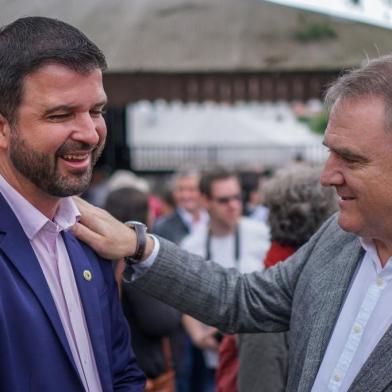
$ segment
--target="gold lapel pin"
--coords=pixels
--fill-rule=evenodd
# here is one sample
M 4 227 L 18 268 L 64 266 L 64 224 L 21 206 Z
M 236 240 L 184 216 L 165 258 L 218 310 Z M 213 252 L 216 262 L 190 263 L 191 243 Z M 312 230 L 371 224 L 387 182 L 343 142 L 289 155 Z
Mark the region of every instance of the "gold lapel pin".
M 84 270 L 83 272 L 83 276 L 86 281 L 91 281 L 92 279 L 92 275 L 91 271 L 87 270 Z

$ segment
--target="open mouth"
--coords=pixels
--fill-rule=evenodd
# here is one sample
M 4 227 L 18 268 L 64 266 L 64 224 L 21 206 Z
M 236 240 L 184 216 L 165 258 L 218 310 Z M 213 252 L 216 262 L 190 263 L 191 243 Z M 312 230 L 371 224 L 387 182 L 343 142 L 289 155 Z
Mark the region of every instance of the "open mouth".
M 61 158 L 67 161 L 72 162 L 81 162 L 86 160 L 89 156 L 88 152 L 83 154 L 65 154 L 61 156 Z
M 83 172 L 87 169 L 88 169 L 91 164 L 91 153 L 89 152 L 82 152 L 84 153 L 80 153 L 64 154 L 59 156 L 59 157 L 63 163 L 64 167 L 73 172 Z
M 340 196 L 340 199 L 344 201 L 354 200 L 356 198 L 352 197 L 344 197 Z

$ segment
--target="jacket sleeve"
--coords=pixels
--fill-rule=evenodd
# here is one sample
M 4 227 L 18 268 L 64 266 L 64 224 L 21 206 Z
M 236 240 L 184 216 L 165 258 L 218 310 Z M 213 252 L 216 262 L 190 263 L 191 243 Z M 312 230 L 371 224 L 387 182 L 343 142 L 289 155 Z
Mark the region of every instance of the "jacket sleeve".
M 215 326 L 223 331 L 231 333 L 241 332 L 278 331 L 286 331 L 289 327 L 293 300 L 299 278 L 303 270 L 313 255 L 314 248 L 323 243 L 324 233 L 328 238 L 328 230 L 333 231 L 337 228 L 335 218 L 331 218 L 313 237 L 310 241 L 286 261 L 275 266 L 265 271 L 242 275 L 233 269 L 226 269 L 211 261 L 206 261 L 202 258 L 182 250 L 164 240 L 160 240 L 160 251 L 154 265 L 143 275 L 134 281 L 135 285 L 143 290 L 185 313 L 189 314 L 207 324 Z M 320 249 L 318 253 L 327 251 Z

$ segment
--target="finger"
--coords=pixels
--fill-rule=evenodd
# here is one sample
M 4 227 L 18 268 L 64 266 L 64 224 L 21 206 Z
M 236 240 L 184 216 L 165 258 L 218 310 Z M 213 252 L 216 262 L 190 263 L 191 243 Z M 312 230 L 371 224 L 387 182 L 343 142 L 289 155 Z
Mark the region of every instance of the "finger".
M 94 206 L 83 200 L 79 198 L 78 200 L 75 200 L 78 208 L 81 214 L 80 220 L 79 222 L 94 231 L 98 232 L 102 234 L 102 229 L 103 231 L 108 224 L 104 222 L 109 219 L 108 218 L 105 213 L 105 211 L 99 208 Z
M 82 218 L 85 218 L 85 214 L 88 218 L 91 214 L 99 215 L 105 210 L 102 210 L 102 209 L 91 204 L 79 197 L 74 196 L 73 199 L 82 216 Z
M 88 202 L 77 196 L 74 196 L 73 199 L 77 207 L 81 213 L 84 211 L 86 211 L 90 205 Z
M 101 236 L 84 225 L 80 223 L 76 223 L 72 228 L 72 231 L 75 236 L 76 237 L 87 244 L 95 249 L 100 245 L 102 238 Z

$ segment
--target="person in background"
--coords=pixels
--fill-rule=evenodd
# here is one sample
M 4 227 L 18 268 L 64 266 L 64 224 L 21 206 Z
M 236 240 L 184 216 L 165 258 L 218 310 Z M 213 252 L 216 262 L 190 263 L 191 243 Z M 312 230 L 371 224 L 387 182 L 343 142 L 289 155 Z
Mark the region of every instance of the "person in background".
M 154 223 L 152 232 L 176 244 L 180 244 L 184 237 L 193 232 L 203 227 L 207 224 L 209 218 L 207 212 L 202 208 L 201 201 L 201 197 L 199 189 L 200 173 L 194 170 L 184 170 L 175 174 L 171 181 L 169 188 L 172 193 L 175 205 L 174 211 L 170 215 L 163 216 Z M 177 386 L 178 392 L 192 392 L 196 390 L 197 386 L 197 382 L 192 375 L 194 369 L 197 365 L 194 360 L 194 355 L 191 341 L 184 331 L 185 338 L 183 357 L 181 362 L 182 366 L 178 369 Z
M 179 244 L 184 237 L 200 227 L 205 226 L 208 220 L 208 215 L 201 206 L 201 200 L 199 188 L 199 182 L 200 176 L 199 172 L 193 170 L 180 172 L 175 175 L 172 181 L 172 191 L 176 207 L 173 213 L 156 221 L 153 227 L 153 232 L 158 235 L 174 243 Z
M 322 187 L 319 181 L 320 169 L 304 166 L 280 169 L 274 177 L 264 184 L 264 196 L 265 204 L 270 210 L 268 221 L 271 237 L 271 246 L 264 261 L 265 267 L 268 268 L 285 259 L 292 254 L 309 239 L 318 229 L 337 209 L 337 199 L 333 189 Z M 231 392 L 283 392 L 286 388 L 288 359 L 287 333 L 238 334 L 236 340 L 238 352 L 239 364 L 238 380 L 234 377 L 233 383 L 221 391 Z
M 90 184 L 87 190 L 83 193 L 82 197 L 89 202 L 94 205 L 99 207 L 103 207 L 108 193 L 108 186 L 107 182 L 111 168 L 107 165 L 97 165 L 94 169 L 92 175 L 92 179 Z
M 254 219 L 261 221 L 262 223 L 266 223 L 268 218 L 268 209 L 265 205 L 263 199 L 261 191 L 261 186 L 263 182 L 271 176 L 271 172 L 266 170 L 264 172 L 250 171 L 242 172 L 240 176 L 241 186 L 243 194 L 243 214 L 248 217 Z
M 157 198 L 160 206 L 159 211 L 159 216 L 157 213 L 157 218 L 159 217 L 160 218 L 167 217 L 174 213 L 176 207 L 176 203 L 174 198 L 172 189 L 169 187 L 164 187 L 161 191 L 156 194 L 156 198 Z
M 226 268 L 234 268 L 243 273 L 247 273 L 262 269 L 262 262 L 269 247 L 269 231 L 266 225 L 251 219 L 242 216 L 242 193 L 239 178 L 235 173 L 222 168 L 216 168 L 205 172 L 200 179 L 200 190 L 202 197 L 202 202 L 210 217 L 209 223 L 205 228 L 193 232 L 184 239 L 181 245 L 183 249 L 208 259 L 213 259 Z M 200 383 L 197 391 L 215 391 L 215 371 L 218 359 L 218 342 L 215 337 L 217 330 L 204 324 L 189 316 L 184 316 L 184 324 L 194 343 L 198 348 L 203 349 L 204 359 L 204 367 L 199 365 L 200 373 L 193 377 L 193 384 Z
M 147 377 L 146 391 L 159 391 L 159 387 L 167 392 L 175 392 L 175 374 L 174 370 L 178 367 L 183 348 L 183 334 L 181 326 L 181 313 L 146 294 L 134 288 L 127 282 L 122 279 L 122 274 L 124 267 L 124 260 L 117 262 L 116 275 L 121 292 L 121 300 L 124 312 L 132 331 L 132 345 L 139 365 Z M 122 221 L 136 220 L 145 224 L 151 228 L 153 221 L 152 211 L 149 207 L 148 194 L 138 189 L 128 187 L 114 190 L 107 197 L 105 209 L 118 219 Z

